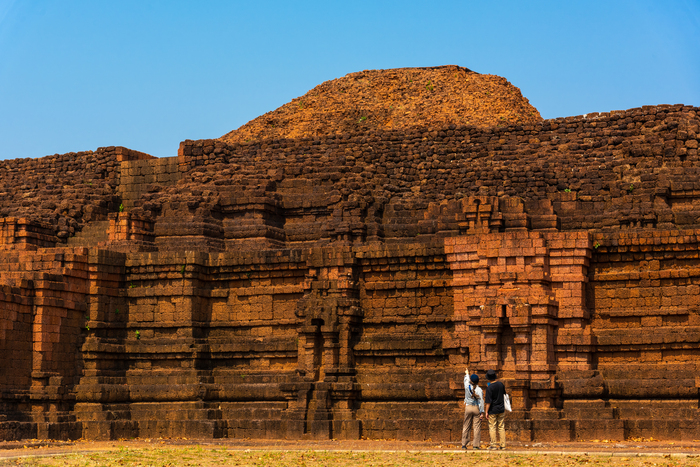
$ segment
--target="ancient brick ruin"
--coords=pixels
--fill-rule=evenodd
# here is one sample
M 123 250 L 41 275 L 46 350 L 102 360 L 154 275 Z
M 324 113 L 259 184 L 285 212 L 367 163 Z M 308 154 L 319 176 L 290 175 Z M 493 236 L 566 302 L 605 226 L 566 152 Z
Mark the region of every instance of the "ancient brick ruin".
M 509 437 L 521 440 L 625 439 L 631 437 L 699 439 L 700 293 L 700 216 L 700 109 L 676 104 L 484 129 L 451 126 L 232 144 L 218 140 L 184 141 L 177 157 L 159 159 L 118 147 L 32 160 L 0 161 L 0 256 L 1 436 L 5 439 L 38 438 L 207 437 L 460 439 L 464 367 L 483 375 L 489 367 L 500 370 L 516 407 L 508 419 Z

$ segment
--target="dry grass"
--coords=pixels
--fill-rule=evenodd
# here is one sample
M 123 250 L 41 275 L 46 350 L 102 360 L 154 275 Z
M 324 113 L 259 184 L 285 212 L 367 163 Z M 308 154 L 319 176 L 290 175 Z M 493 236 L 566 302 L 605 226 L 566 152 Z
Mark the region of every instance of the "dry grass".
M 134 449 L 122 447 L 114 450 L 88 453 L 63 454 L 51 457 L 25 457 L 0 461 L 0 466 L 98 466 L 102 467 L 145 466 L 163 467 L 170 466 L 235 466 L 316 467 L 341 466 L 346 467 L 409 467 L 413 466 L 460 467 L 467 465 L 471 467 L 516 466 L 550 467 L 555 466 L 665 466 L 700 466 L 700 457 L 687 457 L 683 458 L 667 456 L 649 457 L 628 457 L 605 455 L 579 455 L 498 453 L 448 452 L 312 451 L 254 450 L 237 450 L 196 446 L 184 447 L 175 447 Z

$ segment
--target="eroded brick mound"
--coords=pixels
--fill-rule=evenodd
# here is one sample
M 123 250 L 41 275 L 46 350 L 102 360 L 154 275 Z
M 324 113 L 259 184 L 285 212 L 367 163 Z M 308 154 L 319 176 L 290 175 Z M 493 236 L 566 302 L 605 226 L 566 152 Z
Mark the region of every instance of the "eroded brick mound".
M 66 239 L 82 229 L 85 224 L 93 221 L 106 219 L 108 212 L 116 210 L 121 201 L 115 192 L 119 178 L 119 164 L 116 147 L 106 147 L 91 151 L 53 155 L 35 159 L 15 159 L 0 161 L 0 218 L 12 217 L 25 218 L 54 226 L 59 238 Z M 125 152 L 134 152 L 123 148 Z
M 482 75 L 459 66 L 443 66 L 430 68 L 407 68 L 361 71 L 322 83 L 303 96 L 257 118 L 220 138 L 228 143 L 241 143 L 268 139 L 310 137 L 334 134 L 351 134 L 376 129 L 386 130 L 425 126 L 441 127 L 451 124 L 481 127 L 489 127 L 540 122 L 542 117 L 517 88 L 504 78 L 493 75 Z

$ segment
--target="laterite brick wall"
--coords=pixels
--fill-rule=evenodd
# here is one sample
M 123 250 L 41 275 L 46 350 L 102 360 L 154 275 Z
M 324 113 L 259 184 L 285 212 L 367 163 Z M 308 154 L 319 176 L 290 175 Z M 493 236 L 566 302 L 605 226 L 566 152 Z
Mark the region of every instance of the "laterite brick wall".
M 700 341 L 698 233 L 700 229 L 700 180 L 698 176 L 699 109 L 687 106 L 658 106 L 483 130 L 457 126 L 229 145 L 212 140 L 182 142 L 178 157 L 159 159 L 120 147 L 39 159 L 1 162 L 0 283 L 0 346 L 8 357 L 1 366 L 3 415 L 0 433 L 4 438 L 238 437 L 316 439 L 365 437 L 455 441 L 460 438 L 464 371 L 499 370 L 514 399 L 515 410 L 508 418 L 508 428 L 516 440 L 625 439 L 631 437 L 697 439 L 700 435 L 698 351 Z

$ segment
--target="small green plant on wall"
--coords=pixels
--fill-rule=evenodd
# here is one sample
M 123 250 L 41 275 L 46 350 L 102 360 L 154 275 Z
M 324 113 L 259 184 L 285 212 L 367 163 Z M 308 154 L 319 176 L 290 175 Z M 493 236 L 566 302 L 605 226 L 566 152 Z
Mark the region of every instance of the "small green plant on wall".
M 123 204 L 120 204 L 118 209 L 119 209 L 120 214 L 122 211 L 123 213 L 124 208 Z
M 596 241 L 593 245 L 593 248 L 597 250 L 601 245 L 600 243 Z
M 567 188 L 563 191 L 566 193 L 571 193 L 571 189 L 569 188 Z
M 135 336 L 138 341 L 140 338 L 140 331 L 138 330 L 135 331 Z

